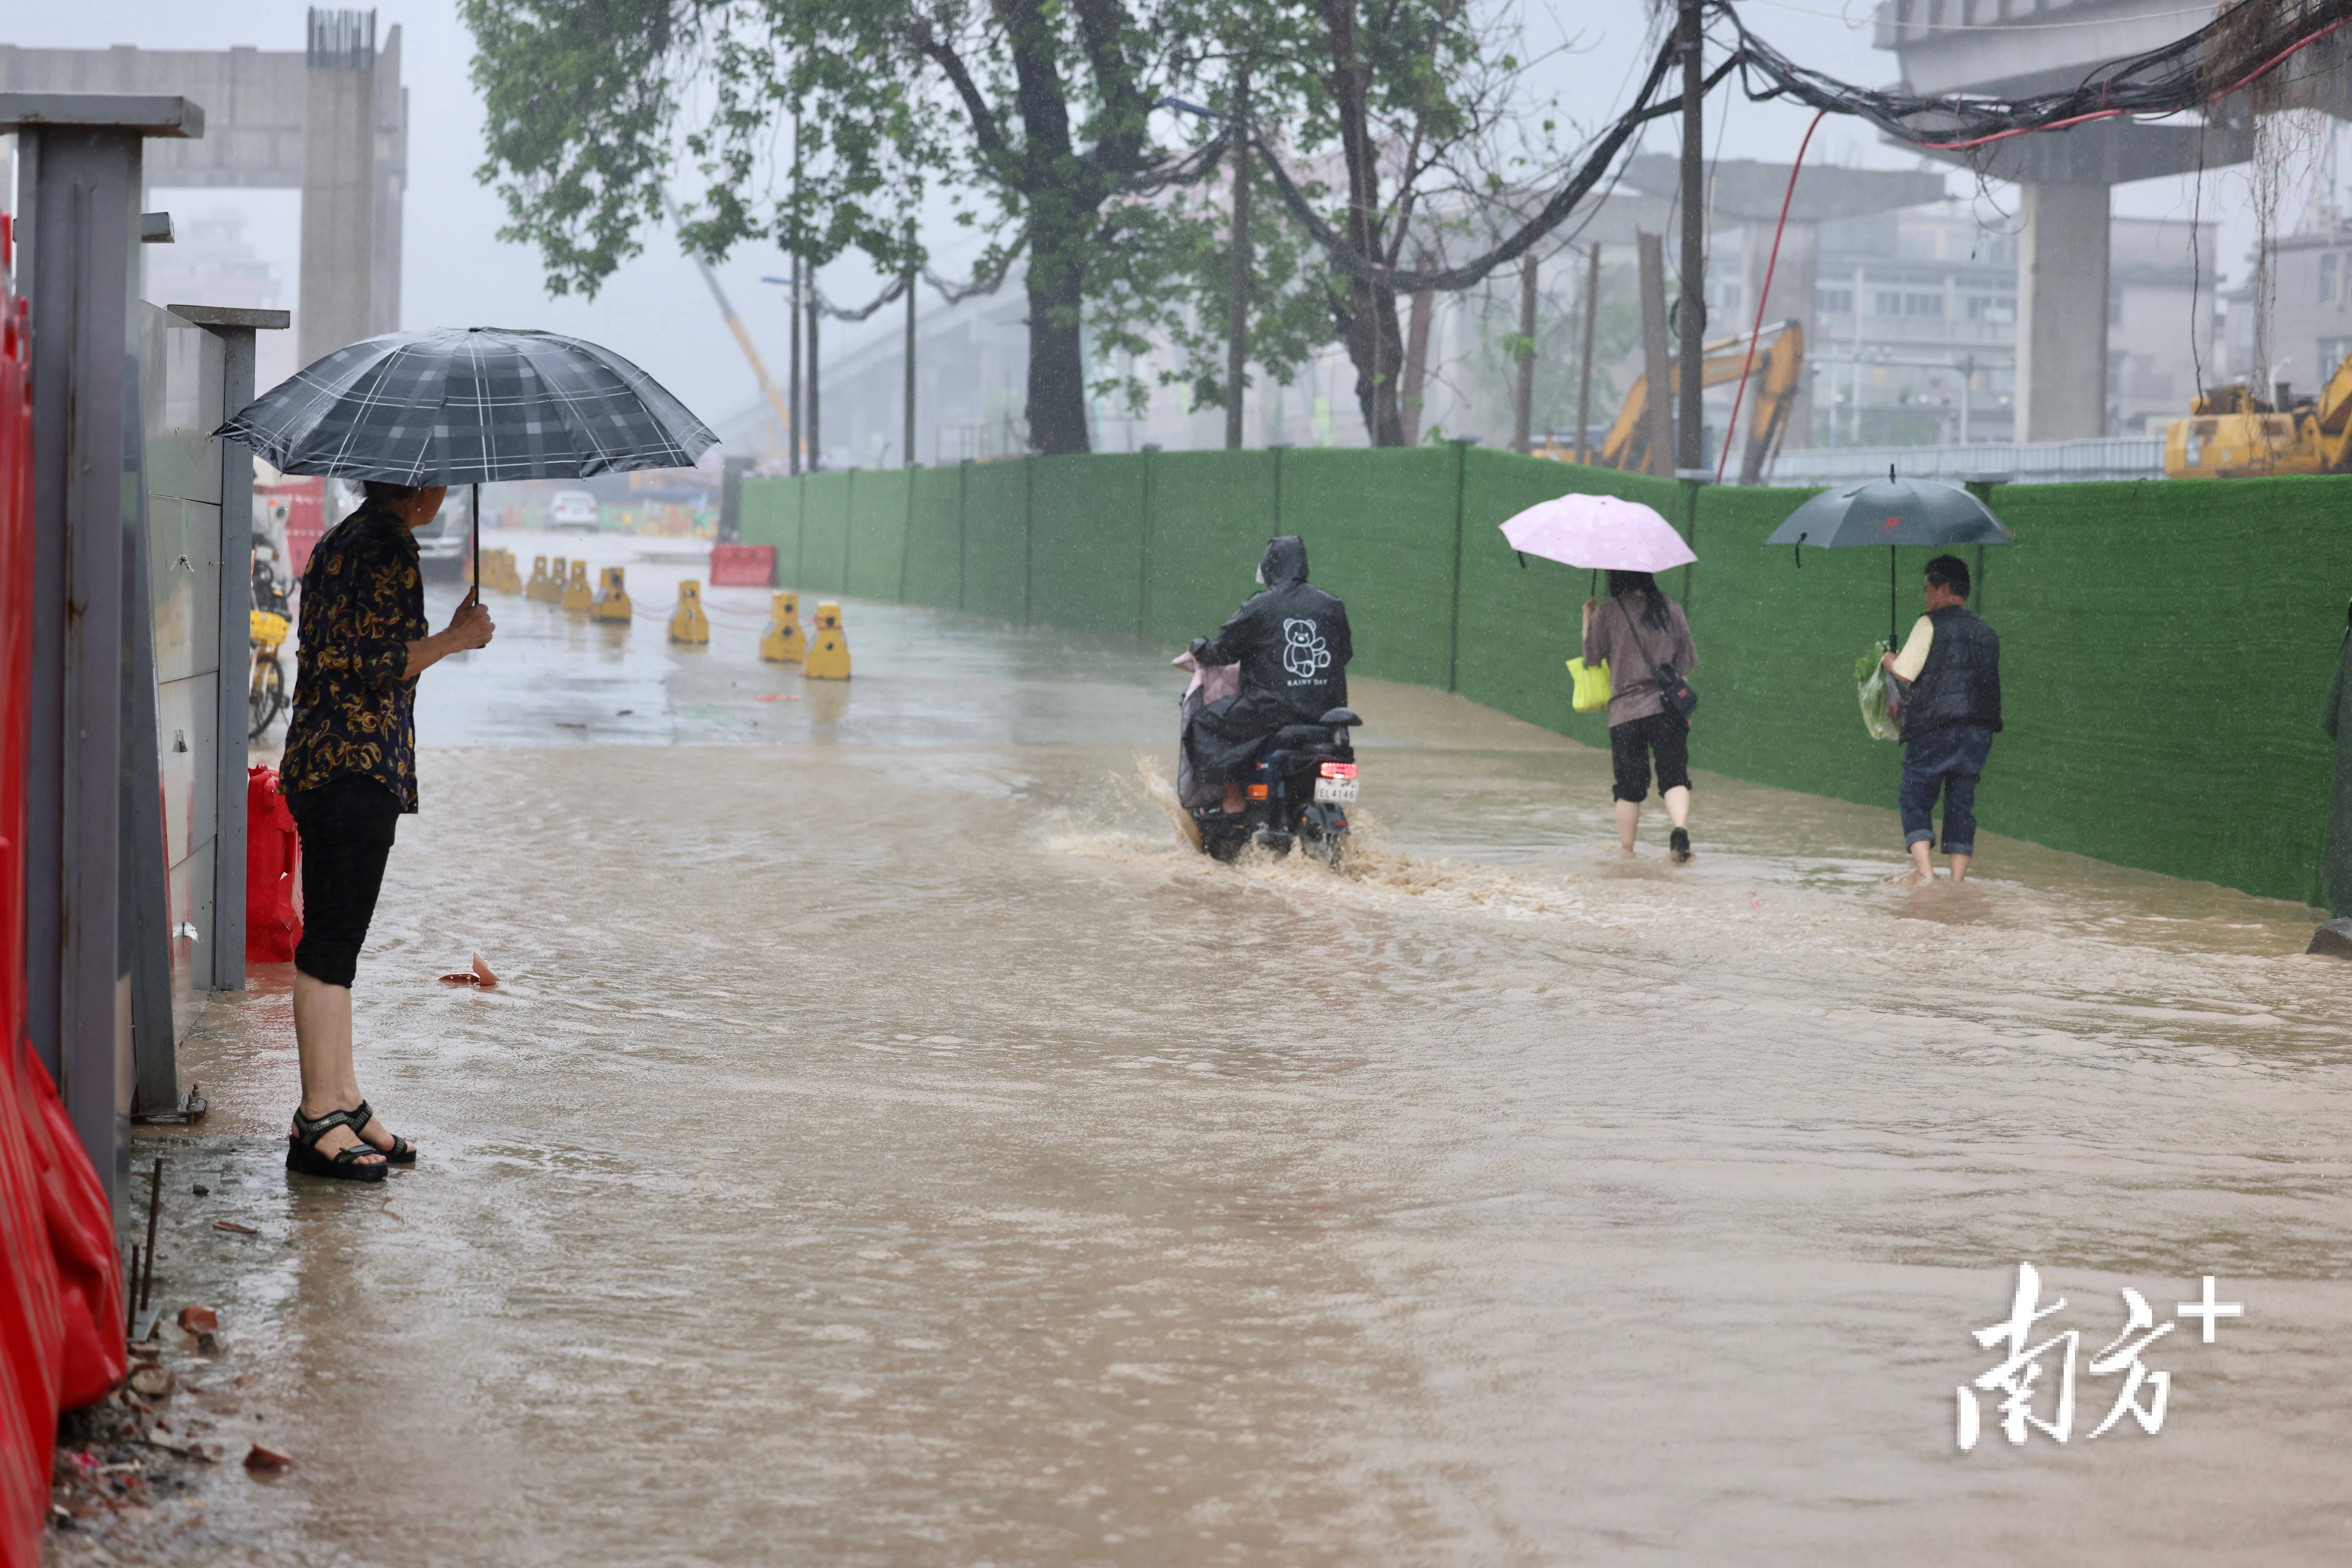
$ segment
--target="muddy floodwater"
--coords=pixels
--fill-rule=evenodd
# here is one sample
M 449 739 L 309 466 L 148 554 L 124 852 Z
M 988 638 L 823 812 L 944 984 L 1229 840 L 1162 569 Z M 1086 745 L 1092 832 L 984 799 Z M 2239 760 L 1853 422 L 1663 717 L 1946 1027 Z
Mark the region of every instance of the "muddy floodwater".
M 2302 955 L 2313 911 L 1985 837 L 1972 888 L 1898 889 L 1895 814 L 1699 776 L 1691 866 L 1614 851 L 1607 755 L 1431 691 L 1359 682 L 1364 840 L 1351 866 L 1213 865 L 1181 847 L 1160 799 L 1172 767 L 1171 648 L 850 602 L 854 680 L 826 688 L 752 657 L 764 594 L 714 590 L 711 648 L 668 650 L 661 620 L 687 561 L 596 544 L 630 566 L 639 620 L 609 631 L 505 597 L 496 645 L 425 679 L 421 816 L 405 820 L 355 994 L 362 1082 L 424 1160 L 381 1189 L 288 1182 L 278 1165 L 297 1081 L 285 969 L 213 1007 L 182 1057 L 215 1110 L 173 1154 L 176 1225 L 250 1224 L 168 1289 L 206 1290 L 258 1373 L 247 1399 L 298 1468 L 273 1484 L 221 1467 L 204 1500 L 226 1560 L 411 1564 L 2328 1563 L 2352 1554 L 2352 1241 L 2346 1233 L 2352 967 Z M 2002 1321 L 2024 1261 L 2060 1310 L 2032 1337 L 2080 1331 L 2071 1441 L 2008 1442 L 1992 1392 L 1973 1452 L 1956 1442 L 1956 1391 L 2000 1361 L 1972 1331 Z M 2139 1359 L 2170 1379 L 2161 1430 L 2106 1419 L 2125 1380 L 2090 1368 L 2126 1322 L 2126 1287 L 2171 1326 Z M 478 948 L 508 983 L 486 994 L 436 984 Z M 2210 1275 L 2239 1318 L 2180 1320 Z

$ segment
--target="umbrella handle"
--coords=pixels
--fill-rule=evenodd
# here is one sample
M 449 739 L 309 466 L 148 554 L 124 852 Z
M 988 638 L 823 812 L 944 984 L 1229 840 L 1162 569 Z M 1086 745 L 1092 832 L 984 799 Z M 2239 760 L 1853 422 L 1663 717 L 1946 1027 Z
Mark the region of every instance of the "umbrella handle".
M 1523 571 L 1527 569 L 1527 564 L 1524 552 L 1516 551 L 1515 552 L 1519 568 Z
M 471 486 L 471 505 L 469 510 L 472 528 L 472 590 L 475 600 L 478 602 L 481 589 L 479 562 L 479 553 L 481 525 L 479 506 L 481 484 L 478 481 Z

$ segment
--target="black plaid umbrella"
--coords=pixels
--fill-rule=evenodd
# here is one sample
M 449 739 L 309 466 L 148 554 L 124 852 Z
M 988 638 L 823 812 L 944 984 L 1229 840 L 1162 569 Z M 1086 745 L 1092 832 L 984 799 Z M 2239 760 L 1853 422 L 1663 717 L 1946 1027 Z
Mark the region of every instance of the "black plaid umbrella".
M 718 440 L 714 433 L 646 373 L 607 349 L 576 339 L 537 331 L 472 328 L 383 334 L 347 345 L 307 367 L 236 414 L 215 433 L 238 440 L 282 472 L 426 487 L 475 485 L 475 551 L 478 558 L 478 486 L 485 482 L 691 466 Z

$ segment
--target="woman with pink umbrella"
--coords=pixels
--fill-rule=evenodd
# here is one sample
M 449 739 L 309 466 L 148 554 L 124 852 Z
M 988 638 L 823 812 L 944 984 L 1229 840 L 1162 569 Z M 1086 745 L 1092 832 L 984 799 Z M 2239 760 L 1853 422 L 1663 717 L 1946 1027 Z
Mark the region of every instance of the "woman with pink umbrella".
M 1697 699 L 1685 677 L 1698 660 L 1684 610 L 1655 585 L 1654 573 L 1696 562 L 1696 556 L 1671 525 L 1654 509 L 1612 496 L 1570 495 L 1530 508 L 1501 525 L 1507 540 L 1517 552 L 1609 574 L 1611 593 L 1605 605 L 1588 598 L 1582 608 L 1582 658 L 1587 667 L 1609 666 L 1608 719 L 1612 753 L 1616 823 L 1622 850 L 1632 856 L 1653 769 L 1671 822 L 1670 854 L 1676 865 L 1690 860 L 1687 734 Z

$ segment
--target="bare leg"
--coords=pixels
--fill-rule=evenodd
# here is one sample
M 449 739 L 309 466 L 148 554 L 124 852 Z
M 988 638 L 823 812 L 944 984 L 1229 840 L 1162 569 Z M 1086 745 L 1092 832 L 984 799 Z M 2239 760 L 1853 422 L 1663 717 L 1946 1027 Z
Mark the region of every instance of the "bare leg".
M 351 1110 L 362 1101 L 353 1064 L 352 993 L 348 987 L 331 985 L 298 970 L 295 979 L 293 1002 L 301 1082 L 301 1115 L 314 1119 L 337 1110 Z M 361 1141 L 346 1127 L 336 1127 L 320 1138 L 316 1148 L 329 1156 Z M 362 1164 L 381 1163 L 379 1156 L 361 1160 Z
M 1687 786 L 1676 786 L 1664 792 L 1663 798 L 1673 826 L 1687 829 L 1691 792 Z
M 1933 876 L 1931 855 L 1933 847 L 1932 840 L 1922 839 L 1907 846 L 1916 868 L 1916 879 L 1921 881 L 1932 881 Z
M 1244 785 L 1238 782 L 1230 782 L 1223 785 L 1223 810 L 1229 815 L 1239 814 L 1246 808 Z
M 1616 821 L 1622 849 L 1628 856 L 1634 852 L 1637 829 L 1641 813 L 1641 803 L 1618 800 L 1615 804 Z
M 1971 854 L 1957 853 L 1948 856 L 1952 879 L 1956 883 L 1965 881 L 1968 868 L 1972 858 Z

